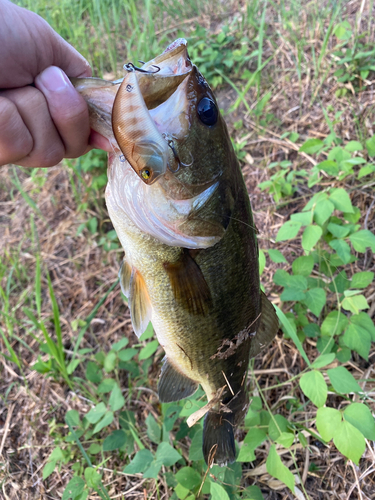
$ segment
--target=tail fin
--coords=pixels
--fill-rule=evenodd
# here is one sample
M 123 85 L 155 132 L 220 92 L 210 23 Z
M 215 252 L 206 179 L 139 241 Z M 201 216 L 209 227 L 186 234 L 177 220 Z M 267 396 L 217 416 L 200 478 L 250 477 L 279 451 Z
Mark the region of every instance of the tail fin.
M 234 413 L 230 412 L 216 412 L 212 410 L 207 413 L 205 417 L 203 431 L 203 452 L 205 461 L 209 466 L 211 461 L 221 466 L 225 466 L 228 464 L 233 463 L 236 459 L 236 455 L 234 433 Z M 214 457 L 212 461 L 212 456 Z

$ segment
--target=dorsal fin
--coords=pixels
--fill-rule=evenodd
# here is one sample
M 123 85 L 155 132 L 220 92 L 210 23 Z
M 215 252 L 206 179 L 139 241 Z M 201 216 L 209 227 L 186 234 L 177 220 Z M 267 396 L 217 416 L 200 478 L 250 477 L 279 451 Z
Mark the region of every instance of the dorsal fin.
M 251 342 L 250 355 L 251 358 L 257 355 L 267 344 L 273 340 L 279 328 L 279 322 L 277 317 L 276 312 L 271 302 L 267 298 L 261 290 L 261 307 L 262 305 L 261 316 L 259 326 L 256 333 Z
M 166 358 L 161 371 L 160 379 L 158 385 L 158 390 L 159 400 L 164 403 L 175 402 L 190 396 L 197 390 L 199 384 L 179 372 Z
M 203 315 L 208 314 L 209 307 L 211 303 L 211 293 L 203 274 L 199 266 L 191 255 L 188 249 L 182 249 L 181 258 L 176 262 L 163 264 L 170 280 L 175 300 L 191 313 Z
M 144 281 L 140 273 L 136 269 L 132 268 L 129 289 L 129 296 L 128 296 L 131 318 L 134 331 L 138 338 L 142 335 L 151 320 L 152 313 L 152 309 L 147 289 Z
M 127 263 L 126 259 L 124 258 L 119 271 L 118 275 L 120 282 L 121 289 L 123 294 L 128 298 L 130 287 L 130 283 L 132 270 L 131 266 Z

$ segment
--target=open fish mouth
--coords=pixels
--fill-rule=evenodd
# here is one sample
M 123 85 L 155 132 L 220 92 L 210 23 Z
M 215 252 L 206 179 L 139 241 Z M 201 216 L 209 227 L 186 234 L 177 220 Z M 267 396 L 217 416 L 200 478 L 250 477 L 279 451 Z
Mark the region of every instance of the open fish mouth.
M 176 152 L 175 140 L 187 135 L 189 127 L 189 121 L 186 111 L 189 107 L 186 98 L 186 87 L 185 82 L 192 69 L 192 65 L 188 56 L 186 39 L 179 39 L 168 47 L 164 53 L 139 68 L 131 63 L 125 65 L 126 74 L 115 97 L 112 114 L 112 127 L 117 143 L 128 162 L 145 184 L 152 184 L 167 172 L 167 168 L 172 172 L 176 172 L 183 163 Z

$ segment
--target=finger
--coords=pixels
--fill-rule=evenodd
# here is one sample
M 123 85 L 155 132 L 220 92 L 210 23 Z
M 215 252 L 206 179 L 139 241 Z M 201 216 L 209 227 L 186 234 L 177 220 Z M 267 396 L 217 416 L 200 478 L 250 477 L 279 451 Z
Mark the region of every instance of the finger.
M 48 104 L 50 114 L 63 142 L 65 149 L 65 157 L 74 158 L 84 154 L 87 147 L 90 133 L 89 118 L 87 105 L 84 99 L 75 89 L 63 71 L 59 67 L 51 66 L 38 75 L 35 80 L 35 85 L 43 94 Z
M 93 130 L 91 130 L 89 141 L 90 146 L 95 149 L 101 149 L 105 151 L 110 153 L 113 152 L 113 148 L 110 143 L 109 140 L 97 132 Z
M 61 161 L 65 152 L 63 143 L 50 116 L 47 103 L 42 93 L 34 87 L 25 87 L 24 88 L 4 91 L 0 93 L 4 97 L 5 97 L 14 104 L 22 120 L 32 139 L 32 148 L 25 156 L 23 151 L 15 163 L 27 167 L 49 167 L 55 165 Z
M 5 97 L 0 96 L 0 166 L 10 163 L 17 163 L 18 160 L 29 154 L 33 147 L 33 140 L 31 135 L 21 117 L 15 104 L 10 100 Z

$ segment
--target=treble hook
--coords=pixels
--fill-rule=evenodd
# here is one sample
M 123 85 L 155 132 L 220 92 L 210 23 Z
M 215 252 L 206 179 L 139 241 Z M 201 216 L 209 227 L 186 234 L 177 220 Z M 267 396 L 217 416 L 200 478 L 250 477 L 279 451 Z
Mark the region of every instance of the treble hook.
M 126 64 L 122 67 L 128 71 L 138 71 L 143 73 L 154 74 L 159 72 L 160 71 L 160 67 L 155 65 L 150 66 L 156 68 L 156 71 L 150 71 L 140 68 L 136 66 L 132 63 L 131 62 Z
M 173 169 L 168 165 L 169 170 L 173 173 L 177 173 L 181 166 L 186 167 L 188 167 L 192 165 L 194 161 L 192 154 L 189 152 L 191 156 L 191 160 L 192 160 L 190 164 L 184 164 L 184 163 L 180 161 L 179 157 L 175 149 L 173 140 L 169 139 L 170 140 L 167 140 L 168 145 L 171 149 L 176 160 L 178 164 L 177 168 L 175 169 Z

